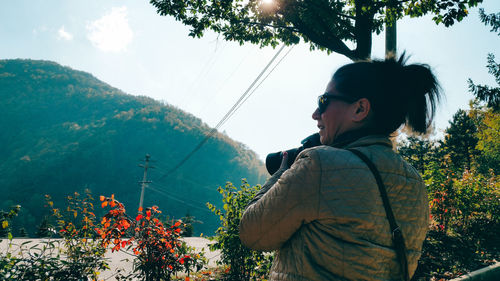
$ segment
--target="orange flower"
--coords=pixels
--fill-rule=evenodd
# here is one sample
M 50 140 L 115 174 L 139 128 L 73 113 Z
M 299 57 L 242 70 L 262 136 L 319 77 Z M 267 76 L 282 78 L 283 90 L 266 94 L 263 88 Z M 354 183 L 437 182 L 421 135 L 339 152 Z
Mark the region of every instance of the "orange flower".
M 181 222 L 179 221 L 177 221 L 174 225 L 174 227 L 176 227 L 180 226 Z
M 104 201 L 105 200 L 105 196 L 101 195 L 100 197 L 100 201 Z
M 106 207 L 108 204 L 108 202 L 107 201 L 103 201 L 101 205 L 102 208 Z
M 138 216 L 137 214 L 136 221 L 137 221 L 141 220 L 143 217 L 142 213 L 141 215 L 140 213 Z

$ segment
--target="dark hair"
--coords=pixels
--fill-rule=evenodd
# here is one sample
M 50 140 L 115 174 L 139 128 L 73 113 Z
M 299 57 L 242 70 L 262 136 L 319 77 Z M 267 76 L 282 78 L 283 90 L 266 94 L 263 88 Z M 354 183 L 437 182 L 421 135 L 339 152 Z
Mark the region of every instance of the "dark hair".
M 421 64 L 405 65 L 406 61 L 404 53 L 397 61 L 394 56 L 383 60 L 377 60 L 357 62 L 345 65 L 337 70 L 331 79 L 335 81 L 335 86 L 339 93 L 356 98 L 367 98 L 370 102 L 374 117 L 372 127 L 376 132 L 389 135 L 398 129 L 403 124 L 407 124 L 414 132 L 425 133 L 432 122 L 437 104 L 441 96 L 439 85 L 429 66 Z

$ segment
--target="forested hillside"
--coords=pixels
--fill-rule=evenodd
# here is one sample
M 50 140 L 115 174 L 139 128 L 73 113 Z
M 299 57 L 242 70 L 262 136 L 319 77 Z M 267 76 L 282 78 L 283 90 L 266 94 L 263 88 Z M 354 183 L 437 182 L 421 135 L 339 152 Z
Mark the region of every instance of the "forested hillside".
M 90 189 L 95 197 L 114 194 L 116 198 L 124 203 L 131 215 L 135 214 L 139 203 L 140 185 L 144 170 L 138 166 L 147 154 L 151 155 L 153 169 L 148 170 L 151 189 L 146 191 L 144 206 L 158 205 L 165 215 L 177 218 L 190 214 L 203 223 L 195 225 L 195 232 L 213 233 L 218 225 L 218 219 L 204 205 L 207 201 L 218 203 L 221 199 L 216 189 L 227 181 L 238 183 L 245 177 L 252 184 L 261 183 L 265 176 L 262 164 L 254 153 L 219 132 L 212 138 L 180 168 L 170 175 L 164 175 L 181 160 L 212 130 L 198 118 L 170 105 L 159 102 L 147 97 L 129 95 L 98 80 L 90 74 L 65 67 L 53 62 L 29 60 L 0 60 L 0 191 L 2 195 L 0 209 L 7 210 L 12 204 L 19 204 L 23 207 L 12 228 L 15 234 L 23 226 L 31 236 L 47 213 L 44 196 L 48 193 L 53 199 L 56 206 L 65 207 L 64 197 L 76 192 L 82 193 L 86 189 Z

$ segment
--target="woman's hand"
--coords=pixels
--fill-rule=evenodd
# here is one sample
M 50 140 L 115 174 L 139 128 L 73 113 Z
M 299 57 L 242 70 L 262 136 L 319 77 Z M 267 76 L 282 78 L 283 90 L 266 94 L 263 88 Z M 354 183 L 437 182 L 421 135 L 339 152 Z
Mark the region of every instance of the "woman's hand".
M 281 153 L 283 154 L 281 155 L 283 155 L 281 164 L 279 170 L 287 170 L 289 168 L 288 163 L 288 153 L 289 152 L 285 151 Z

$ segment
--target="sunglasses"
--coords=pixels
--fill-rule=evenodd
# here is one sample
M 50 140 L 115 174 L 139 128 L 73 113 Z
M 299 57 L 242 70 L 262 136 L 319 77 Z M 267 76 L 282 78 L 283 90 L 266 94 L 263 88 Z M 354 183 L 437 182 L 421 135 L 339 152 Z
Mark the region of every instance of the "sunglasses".
M 324 113 L 326 110 L 331 100 L 338 100 L 343 101 L 348 103 L 352 103 L 356 101 L 357 99 L 345 96 L 334 95 L 326 93 L 324 94 L 319 96 L 318 99 L 318 110 L 320 114 Z

